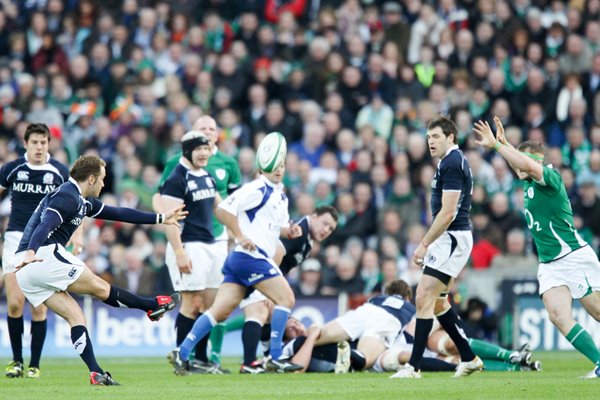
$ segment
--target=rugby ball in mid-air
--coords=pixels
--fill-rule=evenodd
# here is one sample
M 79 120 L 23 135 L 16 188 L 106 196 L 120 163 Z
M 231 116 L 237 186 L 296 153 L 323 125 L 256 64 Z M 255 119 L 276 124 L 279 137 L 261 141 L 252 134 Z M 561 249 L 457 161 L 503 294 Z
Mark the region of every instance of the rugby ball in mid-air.
M 261 171 L 269 173 L 273 172 L 281 163 L 285 161 L 287 150 L 287 145 L 284 136 L 279 132 L 271 132 L 262 139 L 258 148 L 256 158 L 258 167 Z

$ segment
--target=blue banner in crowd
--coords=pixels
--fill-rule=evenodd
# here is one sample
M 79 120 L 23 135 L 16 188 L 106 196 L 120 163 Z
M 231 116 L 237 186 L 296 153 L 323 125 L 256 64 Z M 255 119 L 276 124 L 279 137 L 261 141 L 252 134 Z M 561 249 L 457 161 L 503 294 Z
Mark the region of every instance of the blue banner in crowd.
M 174 348 L 175 342 L 174 324 L 177 312 L 175 311 L 168 313 L 158 322 L 151 322 L 142 311 L 120 308 L 113 308 L 93 300 L 86 316 L 95 351 L 98 356 L 164 356 Z M 319 297 L 313 298 L 297 299 L 292 315 L 305 323 L 307 327 L 313 324 L 320 325 L 337 317 L 338 311 L 338 297 Z M 70 337 L 70 326 L 62 319 L 49 311 L 48 316 L 48 330 L 43 353 L 43 357 L 68 357 L 75 356 Z M 7 359 L 12 357 L 6 319 L 6 307 L 0 310 L 0 358 Z M 223 356 L 242 356 L 241 331 L 226 334 L 223 346 Z M 30 326 L 28 312 L 26 311 L 24 346 L 24 356 L 29 357 L 29 339 Z M 234 315 L 239 314 L 239 309 Z
M 541 299 L 537 296 L 519 296 L 517 303 L 517 311 L 515 320 L 517 332 L 517 339 L 514 343 L 523 343 L 528 342 L 533 350 L 573 350 L 572 346 L 558 331 L 550 321 Z M 590 333 L 596 343 L 600 343 L 600 324 L 588 314 L 578 301 L 573 301 L 573 316 L 578 323 Z

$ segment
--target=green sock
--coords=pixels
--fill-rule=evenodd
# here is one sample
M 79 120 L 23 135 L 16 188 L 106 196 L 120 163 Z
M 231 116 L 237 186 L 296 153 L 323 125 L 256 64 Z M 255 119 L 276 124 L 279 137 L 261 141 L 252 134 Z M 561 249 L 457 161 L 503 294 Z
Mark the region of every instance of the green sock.
M 487 371 L 516 371 L 521 370 L 520 365 L 514 364 L 504 361 L 493 360 L 487 359 L 482 359 L 484 363 L 484 369 Z
M 600 363 L 600 352 L 596 346 L 590 334 L 580 325 L 576 324 L 566 336 L 566 338 L 578 351 L 584 355 L 594 363 L 596 364 Z
M 243 314 L 239 314 L 239 315 L 226 321 L 226 332 L 236 331 L 237 330 L 241 330 L 243 327 L 245 321 L 245 317 Z
M 225 323 L 219 323 L 213 327 L 210 333 L 211 352 L 210 357 L 210 361 L 213 363 L 220 364 L 220 357 L 224 335 L 225 335 L 226 325 Z
M 474 353 L 482 359 L 498 360 L 503 361 L 509 361 L 510 357 L 511 351 L 490 343 L 480 340 L 469 338 L 468 341 Z

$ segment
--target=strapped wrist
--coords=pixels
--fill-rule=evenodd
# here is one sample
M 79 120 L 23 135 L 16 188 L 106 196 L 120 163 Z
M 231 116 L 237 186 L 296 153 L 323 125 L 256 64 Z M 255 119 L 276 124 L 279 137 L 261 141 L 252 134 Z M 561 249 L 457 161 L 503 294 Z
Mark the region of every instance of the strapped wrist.
M 494 145 L 494 149 L 497 151 L 499 151 L 499 150 L 503 144 L 499 141 L 497 139 Z

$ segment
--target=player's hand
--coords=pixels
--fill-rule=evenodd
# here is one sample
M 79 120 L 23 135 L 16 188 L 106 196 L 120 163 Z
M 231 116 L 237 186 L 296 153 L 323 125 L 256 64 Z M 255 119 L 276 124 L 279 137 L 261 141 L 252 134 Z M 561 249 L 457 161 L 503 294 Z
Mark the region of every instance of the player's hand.
M 27 250 L 21 263 L 20 263 L 14 268 L 18 271 L 19 270 L 30 263 L 39 262 L 43 261 L 43 259 L 37 256 L 35 252 L 32 250 Z
M 413 258 L 413 260 L 417 266 L 422 266 L 424 265 L 424 260 L 427 250 L 427 249 L 421 242 L 417 248 L 414 253 Z
M 287 235 L 288 239 L 294 239 L 302 236 L 302 228 L 297 224 L 292 224 L 288 227 L 288 231 Z
M 191 261 L 187 255 L 188 254 L 182 253 L 176 255 L 176 262 L 179 269 L 181 273 L 191 274 L 192 270 L 192 265 Z
M 175 208 L 164 213 L 164 219 L 163 224 L 170 225 L 174 225 L 180 227 L 179 221 L 185 219 L 188 212 L 183 210 L 186 204 L 182 204 Z
M 312 338 L 317 339 L 320 337 L 321 333 L 321 329 L 319 326 L 315 325 L 314 325 L 310 327 L 309 327 L 306 334 L 307 338 L 309 338 L 314 337 Z
M 74 256 L 78 255 L 82 252 L 83 248 L 83 240 L 77 235 L 75 235 L 71 237 L 66 246 L 67 247 L 72 246 L 72 250 L 71 252 Z
M 494 116 L 494 121 L 496 128 L 496 138 L 500 143 L 505 144 L 507 143 L 505 132 L 503 125 L 499 117 L 498 116 Z
M 256 249 L 256 245 L 249 239 L 245 237 L 240 238 L 242 239 L 237 240 L 237 243 L 243 248 L 248 251 L 255 251 Z
M 474 127 L 474 132 L 479 135 L 480 139 L 475 139 L 476 144 L 490 149 L 494 147 L 496 143 L 496 139 L 489 124 L 485 121 L 479 121 L 475 122 Z

